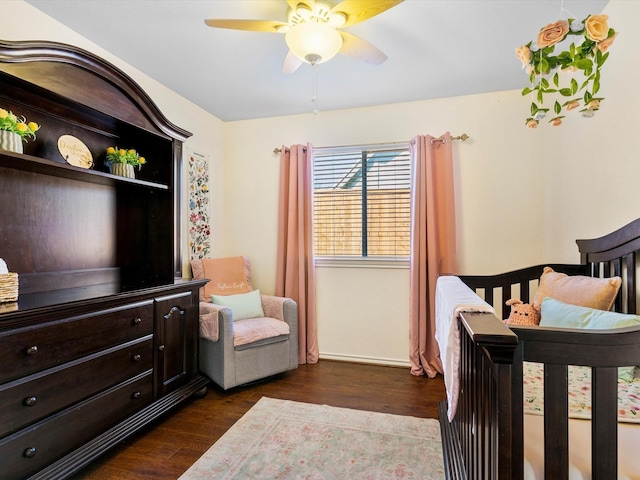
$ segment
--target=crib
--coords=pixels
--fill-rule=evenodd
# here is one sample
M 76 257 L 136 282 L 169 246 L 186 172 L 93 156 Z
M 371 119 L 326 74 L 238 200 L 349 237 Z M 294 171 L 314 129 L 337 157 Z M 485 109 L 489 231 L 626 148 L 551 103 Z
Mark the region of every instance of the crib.
M 638 252 L 640 248 L 640 218 L 604 237 L 577 241 L 581 263 L 574 265 L 559 264 L 534 266 L 494 276 L 460 276 L 461 280 L 496 309 L 496 315 L 485 313 L 463 313 L 458 316 L 460 336 L 460 391 L 454 420 L 448 421 L 446 400 L 439 405 L 439 410 L 447 479 L 516 480 L 525 478 L 525 417 L 523 405 L 523 362 L 536 362 L 544 365 L 544 403 L 554 407 L 544 410 L 543 457 L 544 479 L 569 479 L 569 415 L 567 405 L 567 371 L 570 365 L 591 366 L 591 420 L 586 435 L 591 437 L 590 474 L 594 480 L 608 480 L 618 478 L 618 394 L 617 367 L 640 364 L 640 327 L 593 331 L 517 326 L 508 327 L 501 321 L 510 314 L 504 300 L 516 297 L 527 303 L 531 301 L 544 267 L 551 266 L 555 271 L 573 275 L 600 277 L 621 276 L 622 284 L 615 300 L 613 311 L 635 314 L 638 310 L 637 280 L 640 267 Z M 640 445 L 640 425 L 634 431 L 635 446 Z

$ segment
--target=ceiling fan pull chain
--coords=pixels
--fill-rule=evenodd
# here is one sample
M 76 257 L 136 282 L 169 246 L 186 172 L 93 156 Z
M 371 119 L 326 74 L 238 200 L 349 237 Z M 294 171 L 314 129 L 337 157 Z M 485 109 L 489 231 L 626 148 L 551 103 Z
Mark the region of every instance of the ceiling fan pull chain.
M 311 101 L 313 105 L 313 112 L 316 116 L 319 112 L 317 97 L 317 63 L 314 62 L 312 65 L 313 72 L 312 83 L 312 96 Z

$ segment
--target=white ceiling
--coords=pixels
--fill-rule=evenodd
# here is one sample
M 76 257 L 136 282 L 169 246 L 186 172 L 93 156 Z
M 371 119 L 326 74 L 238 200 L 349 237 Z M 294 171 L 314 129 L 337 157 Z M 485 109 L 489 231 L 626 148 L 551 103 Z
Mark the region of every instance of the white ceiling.
M 305 64 L 294 74 L 284 75 L 279 72 L 287 50 L 283 34 L 213 29 L 204 24 L 204 18 L 230 18 L 286 21 L 286 0 L 25 0 L 31 4 L 221 119 L 227 121 L 312 112 L 312 66 Z M 540 28 L 561 18 L 574 17 L 582 19 L 590 13 L 600 13 L 609 0 L 406 0 L 396 7 L 346 30 L 365 39 L 387 54 L 389 60 L 377 66 L 339 55 L 327 63 L 318 65 L 318 108 L 325 111 L 524 88 L 527 78 L 514 54 L 516 48 L 534 38 Z

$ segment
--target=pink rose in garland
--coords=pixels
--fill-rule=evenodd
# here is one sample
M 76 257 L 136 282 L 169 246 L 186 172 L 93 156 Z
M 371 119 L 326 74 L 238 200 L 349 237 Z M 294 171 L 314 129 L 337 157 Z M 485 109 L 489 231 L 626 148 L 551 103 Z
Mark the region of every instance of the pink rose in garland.
M 613 43 L 613 42 L 617 36 L 617 32 L 615 34 L 597 43 L 597 47 L 602 53 L 606 53 L 609 48 Z
M 552 24 L 550 24 L 543 28 L 539 33 L 536 41 L 538 48 L 543 48 L 551 46 L 563 40 L 569 31 L 569 22 L 565 20 L 561 20 Z

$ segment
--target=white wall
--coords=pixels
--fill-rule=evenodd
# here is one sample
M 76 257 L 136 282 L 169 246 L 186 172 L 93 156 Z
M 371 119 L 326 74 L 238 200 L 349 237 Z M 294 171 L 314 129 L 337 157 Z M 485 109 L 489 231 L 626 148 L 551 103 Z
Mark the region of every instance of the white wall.
M 468 133 L 472 140 L 454 143 L 460 273 L 495 273 L 535 263 L 578 260 L 574 239 L 601 235 L 637 217 L 639 195 L 635 119 L 640 111 L 639 70 L 634 53 L 640 42 L 633 34 L 640 15 L 640 2 L 612 0 L 606 9 L 612 26 L 621 32 L 602 75 L 602 95 L 606 97 L 600 112 L 593 119 L 569 118 L 562 127 L 530 130 L 523 126 L 529 102 L 519 94 L 520 90 L 358 109 L 225 123 L 20 0 L 4 0 L 0 5 L 0 37 L 11 40 L 48 39 L 72 43 L 107 58 L 139 81 L 171 121 L 195 134 L 184 147 L 212 156 L 213 256 L 240 254 L 251 256 L 256 286 L 268 293 L 274 291 L 279 158 L 271 152 L 277 146 L 311 142 L 315 147 L 410 140 L 415 134 Z M 323 355 L 406 364 L 408 348 L 408 269 L 320 269 L 318 273 L 319 348 Z M 297 75 L 312 74 L 302 68 Z
M 223 177 L 222 144 L 223 122 L 207 112 L 108 52 L 22 0 L 1 0 L 0 5 L 0 38 L 7 40 L 49 40 L 71 44 L 92 52 L 104 58 L 120 68 L 135 80 L 151 97 L 165 116 L 173 123 L 194 134 L 185 143 L 185 154 L 192 150 L 209 155 L 211 160 L 211 177 L 213 181 L 210 187 L 212 204 L 223 205 L 222 186 L 219 182 Z M 215 233 L 220 232 L 222 219 L 220 213 L 214 212 L 212 220 L 212 228 Z M 185 260 L 184 273 L 189 275 L 187 244 L 185 237 L 185 250 L 183 256 Z

